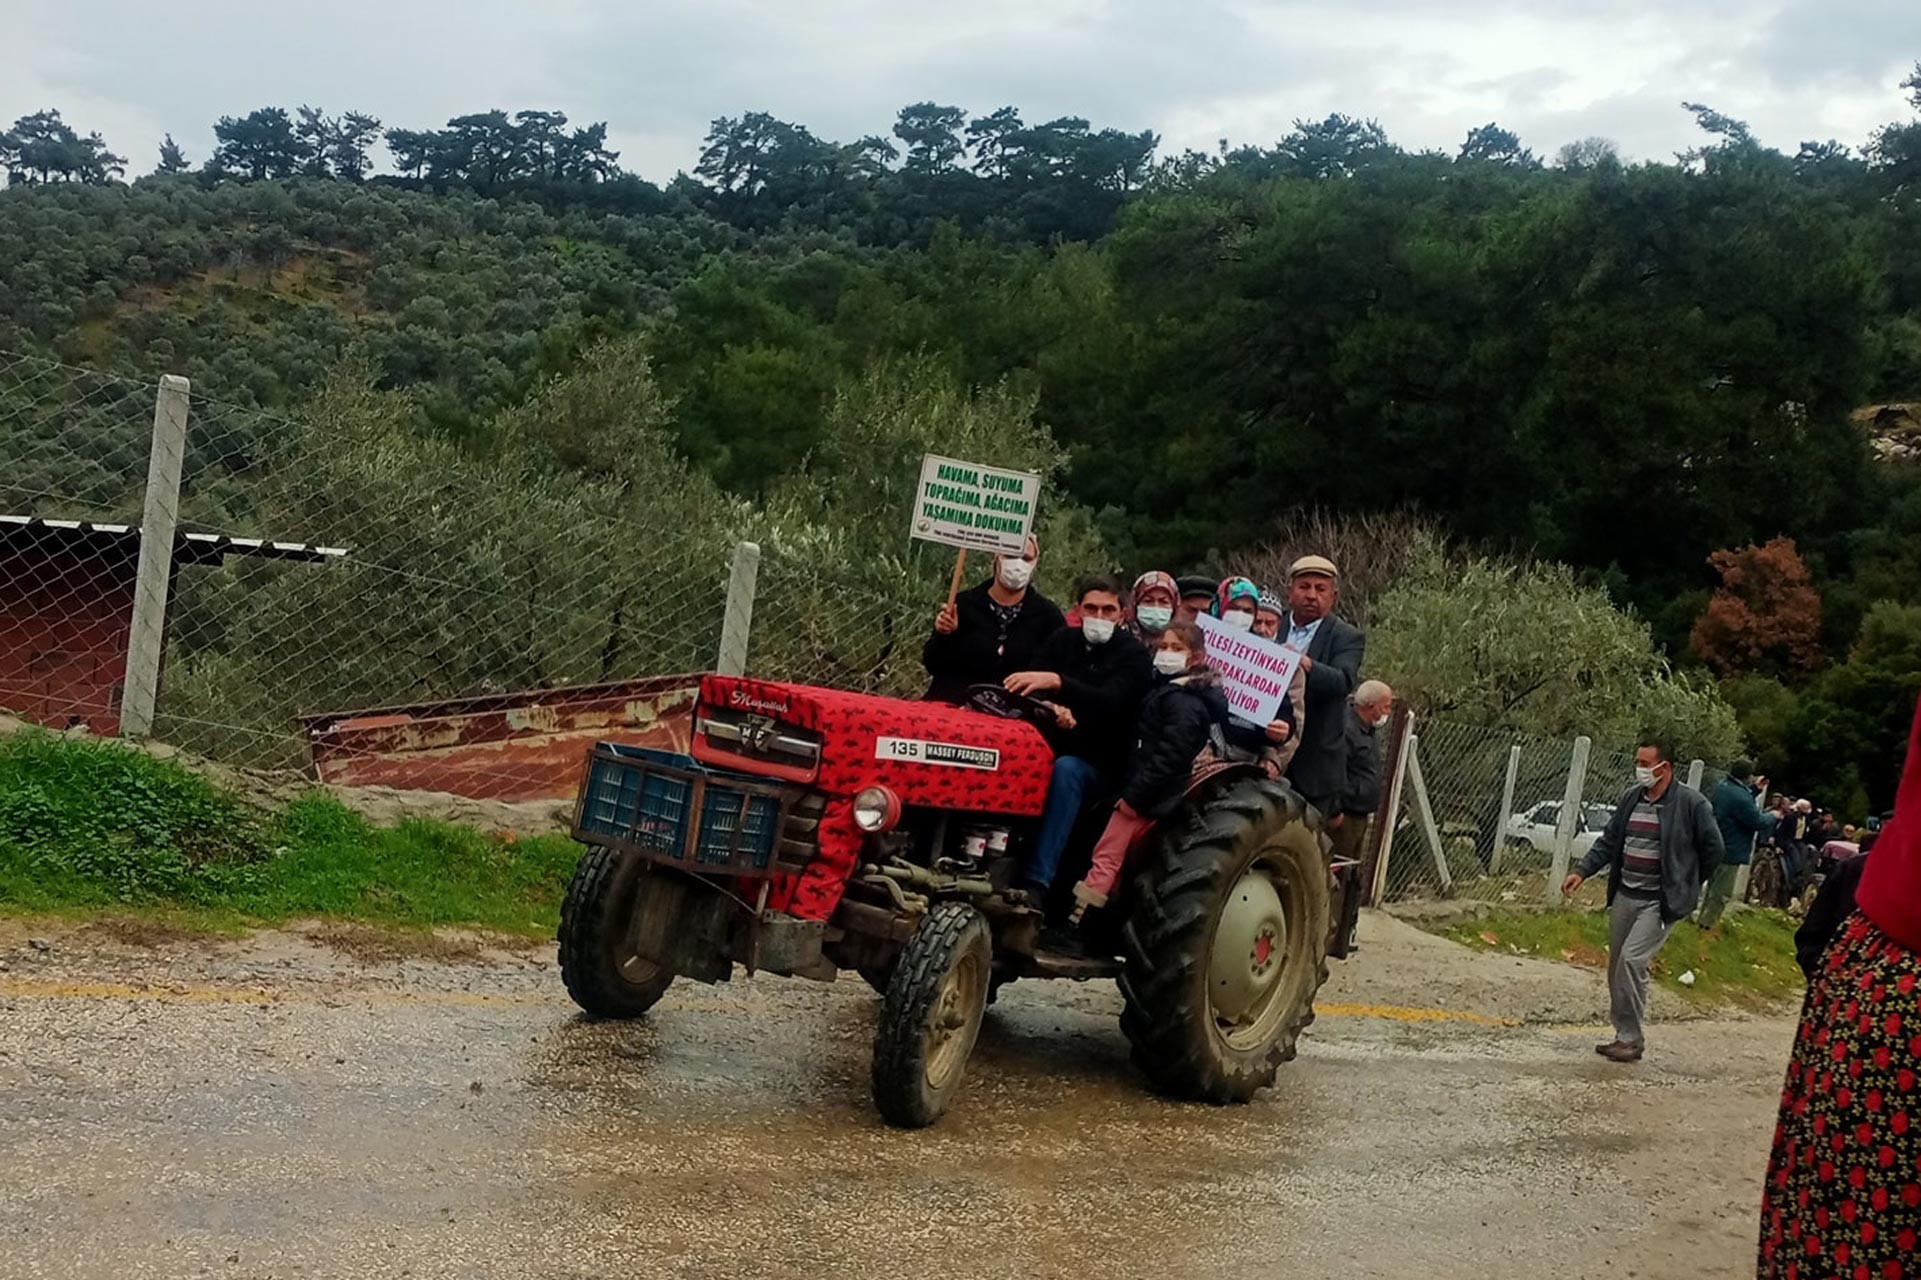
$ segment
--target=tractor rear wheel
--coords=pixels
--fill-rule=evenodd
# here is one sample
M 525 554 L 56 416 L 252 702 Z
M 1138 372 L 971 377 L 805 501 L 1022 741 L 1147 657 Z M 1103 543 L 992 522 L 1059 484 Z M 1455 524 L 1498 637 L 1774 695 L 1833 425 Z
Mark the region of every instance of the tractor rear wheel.
M 673 980 L 673 973 L 635 953 L 630 940 L 636 904 L 649 879 L 647 864 L 635 854 L 597 846 L 589 847 L 576 868 L 563 901 L 558 938 L 561 974 L 567 990 L 578 1006 L 593 1018 L 621 1020 L 636 1018 L 648 1011 L 663 995 Z
M 1170 834 L 1123 930 L 1122 1025 L 1137 1064 L 1159 1089 L 1176 1096 L 1218 1103 L 1243 1102 L 1272 1082 L 1280 1064 L 1294 1057 L 1300 1032 L 1313 1020 L 1313 1000 L 1326 975 L 1326 949 L 1330 931 L 1329 872 L 1308 808 L 1286 784 L 1244 780 L 1204 805 L 1186 829 Z
M 877 1108 L 888 1123 L 902 1128 L 921 1128 L 936 1122 L 957 1091 L 983 1019 L 992 964 L 992 936 L 987 922 L 977 909 L 962 902 L 937 903 L 920 921 L 899 957 L 883 1003 L 872 1062 L 872 1089 Z

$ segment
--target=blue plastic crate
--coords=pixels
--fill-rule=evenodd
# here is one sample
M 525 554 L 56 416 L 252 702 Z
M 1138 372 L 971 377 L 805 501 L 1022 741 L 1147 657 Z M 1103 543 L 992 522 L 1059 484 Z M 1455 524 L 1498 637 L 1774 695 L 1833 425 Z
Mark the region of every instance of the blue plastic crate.
M 778 797 L 729 785 L 730 781 L 765 786 L 765 779 L 708 769 L 688 755 L 602 742 L 591 760 L 578 822 L 579 831 L 637 847 L 667 862 L 686 862 L 688 809 L 692 806 L 696 779 L 704 782 L 694 862 L 702 867 L 740 867 L 741 859 L 758 871 L 769 868 L 778 836 L 780 805 Z

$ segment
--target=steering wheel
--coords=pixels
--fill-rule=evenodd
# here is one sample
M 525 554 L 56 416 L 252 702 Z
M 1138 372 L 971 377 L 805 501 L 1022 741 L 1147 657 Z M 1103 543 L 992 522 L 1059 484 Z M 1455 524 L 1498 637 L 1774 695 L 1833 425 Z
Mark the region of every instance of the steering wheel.
M 1014 693 L 997 684 L 983 683 L 969 686 L 965 705 L 971 709 L 999 718 L 1025 721 L 1040 726 L 1051 726 L 1054 722 L 1053 716 L 1041 702 L 1031 697 Z

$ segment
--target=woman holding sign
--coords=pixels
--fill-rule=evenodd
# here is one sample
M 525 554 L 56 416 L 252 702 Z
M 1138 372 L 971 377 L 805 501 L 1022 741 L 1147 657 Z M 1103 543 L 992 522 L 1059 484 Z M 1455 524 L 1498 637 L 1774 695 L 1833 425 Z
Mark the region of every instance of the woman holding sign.
M 1043 646 L 1065 623 L 1061 609 L 1031 586 L 1039 554 L 1038 539 L 1029 537 L 1022 557 L 996 556 L 991 580 L 959 593 L 951 604 L 942 605 L 922 655 L 931 682 L 925 699 L 958 704 L 965 700 L 970 685 L 1000 683 L 1010 674 L 1036 668 Z

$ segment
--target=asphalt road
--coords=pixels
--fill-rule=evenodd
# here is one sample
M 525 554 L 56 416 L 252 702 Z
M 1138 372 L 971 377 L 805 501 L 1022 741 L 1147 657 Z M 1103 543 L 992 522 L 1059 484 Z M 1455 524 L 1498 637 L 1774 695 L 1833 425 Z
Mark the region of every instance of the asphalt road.
M 0 1277 L 818 1277 L 1520 1277 L 1752 1275 L 1758 1185 L 1792 1023 L 1781 1019 L 1660 1024 L 1649 1060 L 1623 1069 L 1594 1056 L 1595 1028 L 1560 1022 L 1599 1011 L 1595 980 L 1560 966 L 1475 956 L 1388 922 L 1369 921 L 1370 950 L 1340 974 L 1298 1060 L 1255 1105 L 1226 1109 L 1171 1104 L 1146 1093 L 1128 1065 L 1111 985 L 1014 984 L 991 1013 L 959 1104 L 935 1130 L 904 1134 L 880 1126 L 866 1096 L 874 997 L 861 985 L 758 979 L 718 988 L 677 987 L 644 1023 L 600 1026 L 576 1020 L 545 952 L 396 959 L 365 939 L 272 934 L 229 945 L 68 931 L 37 950 L 17 927 L 0 934 Z

